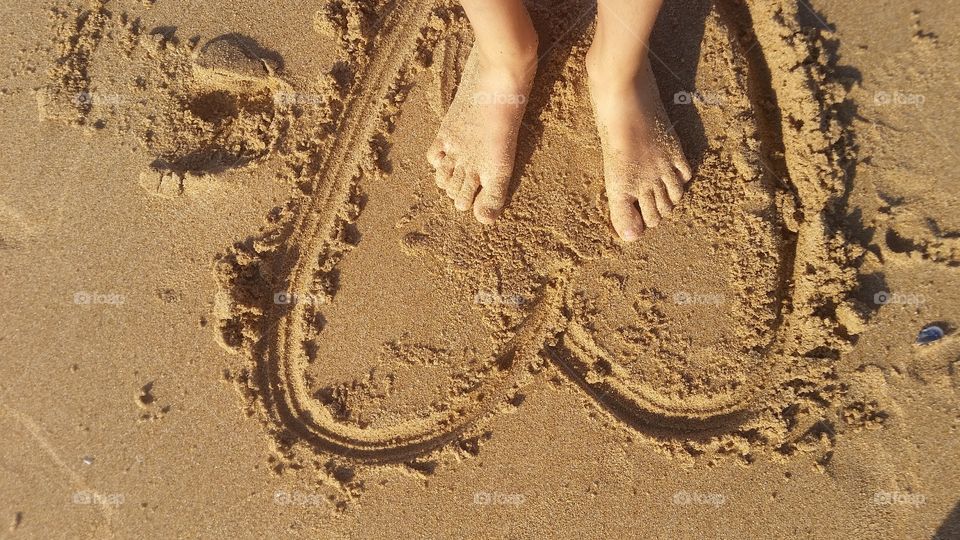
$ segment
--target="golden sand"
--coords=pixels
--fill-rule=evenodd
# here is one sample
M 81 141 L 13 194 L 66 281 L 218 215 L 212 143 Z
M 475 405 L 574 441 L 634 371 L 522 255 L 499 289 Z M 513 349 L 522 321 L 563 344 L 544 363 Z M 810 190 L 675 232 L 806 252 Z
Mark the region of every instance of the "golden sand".
M 509 206 L 494 227 L 457 212 L 436 187 L 423 154 L 454 94 L 473 37 L 457 5 L 430 0 L 275 3 L 79 1 L 50 3 L 13 2 L 3 8 L 4 46 L 0 253 L 5 330 L 0 335 L 0 423 L 6 431 L 0 499 L 11 537 L 303 536 L 420 537 L 958 537 L 958 354 L 955 312 L 960 303 L 958 185 L 949 180 L 956 137 L 956 16 L 847 3 L 770 0 L 667 2 L 653 37 L 654 68 L 668 115 L 696 173 L 688 194 L 667 220 L 631 246 L 615 241 L 603 196 L 599 143 L 586 93 L 583 59 L 592 34 L 592 6 L 579 2 L 531 2 L 541 44 L 541 66 L 523 124 Z M 924 324 L 941 325 L 947 336 L 928 346 L 913 344 Z

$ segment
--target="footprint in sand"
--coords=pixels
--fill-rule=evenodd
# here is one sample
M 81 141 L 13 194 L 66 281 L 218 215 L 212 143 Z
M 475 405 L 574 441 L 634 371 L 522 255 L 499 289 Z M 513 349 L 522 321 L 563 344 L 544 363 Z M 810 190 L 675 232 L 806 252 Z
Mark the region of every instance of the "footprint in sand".
M 283 97 L 290 93 L 290 87 L 275 74 L 280 64 L 275 60 L 261 57 L 256 45 L 242 36 L 228 35 L 211 40 L 199 50 L 192 67 L 192 84 L 181 92 L 188 116 L 175 121 L 174 128 L 182 131 L 179 140 L 153 147 L 159 158 L 153 165 L 163 170 L 196 173 L 216 173 L 253 164 L 268 155 L 275 147 L 290 120 L 289 111 Z
M 293 120 L 289 86 L 277 73 L 281 65 L 279 57 L 243 35 L 230 34 L 214 38 L 199 48 L 159 32 L 147 32 L 126 18 L 97 7 L 64 24 L 59 62 L 50 74 L 50 83 L 37 95 L 40 119 L 62 121 L 99 130 L 111 130 L 133 138 L 155 158 L 138 182 L 151 194 L 167 198 L 202 192 L 211 186 L 210 175 L 255 166 L 275 152 Z M 93 62 L 123 63 L 123 76 L 100 75 L 91 79 Z
M 151 194 L 165 198 L 194 195 L 209 190 L 215 183 L 204 175 L 255 165 L 273 151 L 290 121 L 289 103 L 292 92 L 288 84 L 275 74 L 280 64 L 275 60 L 260 58 L 256 52 L 257 47 L 241 36 L 227 35 L 209 41 L 194 57 L 192 73 L 194 84 L 186 101 L 187 123 L 200 122 L 203 128 L 192 137 L 166 146 L 157 144 L 152 150 L 159 156 L 150 169 L 140 174 L 140 185 Z M 190 133 L 190 126 L 180 126 L 185 132 Z

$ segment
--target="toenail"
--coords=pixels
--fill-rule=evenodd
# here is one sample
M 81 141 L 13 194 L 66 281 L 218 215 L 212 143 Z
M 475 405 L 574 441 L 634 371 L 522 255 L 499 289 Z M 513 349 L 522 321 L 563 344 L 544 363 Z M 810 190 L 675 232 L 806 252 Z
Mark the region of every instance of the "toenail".
M 477 214 L 477 218 L 479 222 L 485 225 L 492 225 L 498 220 L 499 216 L 499 212 L 487 209 L 481 209 Z

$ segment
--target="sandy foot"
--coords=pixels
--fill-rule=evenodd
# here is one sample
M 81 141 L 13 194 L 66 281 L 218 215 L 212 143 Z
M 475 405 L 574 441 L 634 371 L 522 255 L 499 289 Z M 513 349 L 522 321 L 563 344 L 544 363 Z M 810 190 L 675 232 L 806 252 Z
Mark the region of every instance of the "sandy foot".
M 604 175 L 612 225 L 623 241 L 635 241 L 646 228 L 657 226 L 664 215 L 668 214 L 683 195 L 685 185 L 693 176 L 679 144 L 669 125 L 653 73 L 648 63 L 638 79 L 624 84 L 617 84 L 618 77 L 605 76 L 602 69 L 593 68 L 588 62 L 591 95 L 604 155 Z
M 509 181 L 514 165 L 519 130 L 535 72 L 535 65 L 508 66 L 492 65 L 475 48 L 468 59 L 460 86 L 427 156 L 436 173 L 436 184 L 454 200 L 457 210 L 466 211 L 472 208 L 477 221 L 491 225 L 500 215 L 507 200 Z

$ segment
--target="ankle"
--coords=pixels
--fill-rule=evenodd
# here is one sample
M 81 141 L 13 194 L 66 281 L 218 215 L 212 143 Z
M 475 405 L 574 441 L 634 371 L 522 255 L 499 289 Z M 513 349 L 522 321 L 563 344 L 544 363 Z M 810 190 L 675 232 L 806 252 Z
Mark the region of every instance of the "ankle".
M 649 59 L 645 53 L 640 59 L 625 60 L 615 53 L 611 54 L 604 50 L 596 41 L 587 52 L 585 60 L 585 65 L 591 92 L 605 94 L 619 94 L 625 92 L 635 92 L 638 80 L 647 72 Z
M 499 43 L 488 46 L 483 43 L 477 43 L 481 56 L 482 67 L 511 78 L 519 84 L 525 84 L 532 79 L 536 72 L 538 61 L 538 40 L 536 32 L 532 32 L 530 36 L 525 36 L 523 40 L 515 43 Z

